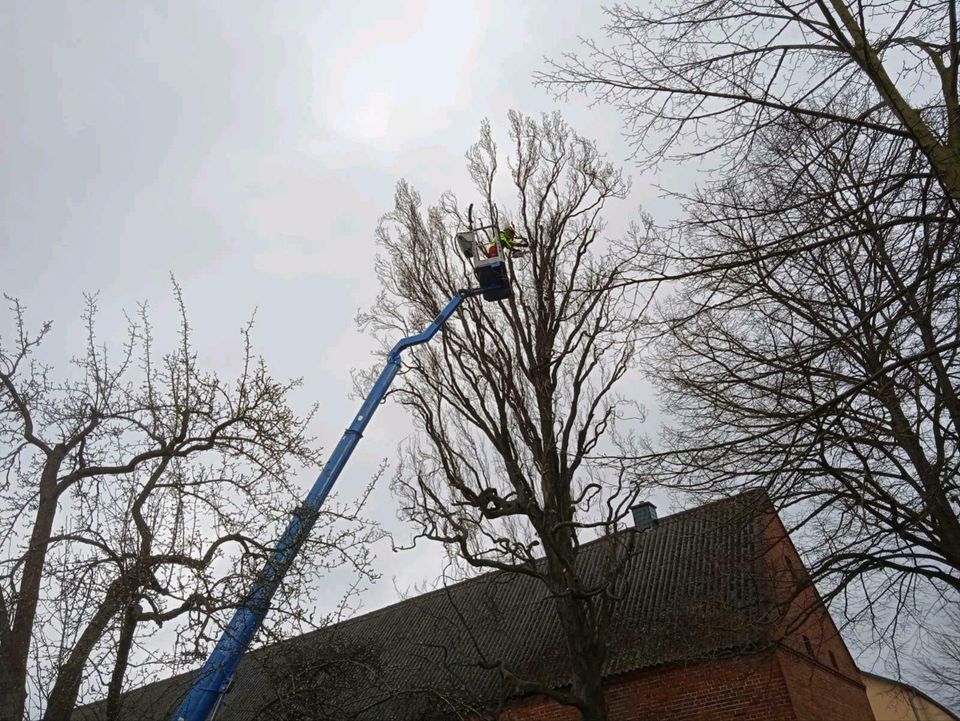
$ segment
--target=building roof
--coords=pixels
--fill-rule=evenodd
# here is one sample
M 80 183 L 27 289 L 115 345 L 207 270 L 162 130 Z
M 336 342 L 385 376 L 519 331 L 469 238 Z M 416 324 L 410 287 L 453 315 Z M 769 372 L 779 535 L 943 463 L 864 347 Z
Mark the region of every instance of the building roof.
M 455 718 L 469 710 L 496 704 L 512 693 L 499 669 L 506 668 L 520 676 L 555 688 L 567 685 L 572 675 L 552 599 L 539 579 L 495 571 L 471 578 L 314 632 L 250 652 L 241 663 L 217 721 L 247 721 L 256 718 L 296 719 L 417 720 Z M 763 551 L 762 512 L 772 508 L 764 492 L 754 491 L 662 518 L 653 530 L 620 532 L 615 542 L 629 549 L 604 672 L 607 676 L 661 664 L 709 657 L 760 645 L 767 640 L 771 606 L 759 562 Z M 124 719 L 167 720 L 192 681 L 195 671 L 131 691 L 125 696 Z M 582 546 L 578 562 L 587 578 L 601 573 L 610 559 L 611 542 L 600 539 Z M 99 704 L 80 709 L 75 717 L 86 721 L 99 718 Z

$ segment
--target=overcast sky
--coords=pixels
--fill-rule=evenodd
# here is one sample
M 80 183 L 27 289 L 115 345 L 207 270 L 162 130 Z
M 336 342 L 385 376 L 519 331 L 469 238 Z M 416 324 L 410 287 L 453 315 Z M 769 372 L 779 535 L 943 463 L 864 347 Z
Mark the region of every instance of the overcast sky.
M 202 362 L 226 374 L 236 371 L 242 349 L 238 330 L 256 309 L 255 343 L 275 375 L 306 380 L 294 400 L 302 411 L 318 400 L 322 406 L 314 430 L 326 449 L 334 447 L 359 402 L 349 398 L 352 368 L 370 366 L 373 343 L 354 326 L 355 311 L 368 308 L 377 296 L 374 231 L 379 217 L 391 209 L 394 186 L 401 177 L 410 181 L 428 203 L 450 188 L 469 202 L 469 180 L 462 157 L 486 116 L 501 136 L 509 108 L 532 114 L 559 108 L 571 124 L 632 174 L 634 194 L 611 213 L 610 234 L 617 234 L 640 207 L 666 221 L 670 208 L 653 185 L 685 189 L 695 180 L 689 168 L 663 168 L 656 178 L 634 171 L 621 136 L 621 119 L 607 107 L 589 108 L 583 98 L 560 104 L 530 81 L 547 58 L 578 48 L 578 38 L 601 35 L 604 13 L 594 2 L 555 1 L 277 2 L 179 0 L 162 2 L 4 0 L 0 19 L 0 290 L 25 302 L 30 322 L 55 321 L 46 356 L 67 360 L 83 342 L 79 314 L 84 292 L 99 292 L 101 340 L 117 343 L 124 337 L 124 312 L 147 300 L 161 341 L 176 331 L 169 277 L 172 272 L 183 287 Z M 364 596 L 364 610 L 375 609 L 436 578 L 443 564 L 437 546 L 397 555 L 383 544 L 378 553 L 383 580 Z M 404 412 L 388 405 L 378 412 L 337 488 L 349 499 L 411 429 Z M 394 502 L 385 483 L 374 497 L 370 514 L 404 539 L 409 533 L 396 520 Z M 336 577 L 320 603 L 334 603 L 344 591 Z M 0 335 L 9 332 L 9 317 L 0 316 Z M 300 481 L 307 490 L 316 475 L 308 472 Z
M 122 312 L 148 300 L 160 340 L 172 338 L 175 328 L 169 274 L 182 284 L 201 360 L 228 375 L 236 370 L 242 349 L 238 330 L 256 309 L 255 343 L 275 375 L 306 380 L 294 400 L 302 411 L 318 400 L 322 406 L 314 431 L 327 450 L 333 448 L 359 402 L 350 398 L 350 369 L 370 366 L 373 343 L 354 326 L 355 312 L 370 307 L 377 293 L 374 233 L 378 217 L 391 209 L 395 182 L 406 177 L 429 203 L 449 188 L 469 202 L 469 181 L 462 157 L 487 116 L 501 135 L 509 108 L 531 113 L 560 109 L 571 124 L 631 172 L 633 196 L 612 212 L 609 232 L 616 235 L 640 207 L 666 221 L 670 208 L 653 185 L 687 189 L 695 178 L 689 168 L 663 168 L 656 178 L 634 171 L 621 136 L 621 119 L 607 107 L 589 108 L 583 98 L 559 104 L 530 81 L 545 59 L 578 48 L 578 36 L 598 37 L 604 14 L 594 2 L 552 1 L 254 2 L 250 0 L 157 2 L 5 0 L 0 11 L 0 290 L 26 303 L 30 322 L 56 321 L 46 354 L 65 361 L 83 341 L 79 315 L 83 292 L 99 291 L 101 340 L 119 342 L 126 327 Z M 395 556 L 385 544 L 378 552 L 383 580 L 364 597 L 364 611 L 376 608 L 437 577 L 443 562 L 436 546 Z M 387 406 L 380 411 L 339 482 L 339 493 L 349 499 L 411 427 L 402 410 Z M 370 514 L 405 539 L 386 483 L 375 495 Z M 338 599 L 343 591 L 334 578 L 322 603 Z M 9 332 L 9 318 L 0 317 L 0 335 Z M 301 478 L 305 491 L 316 474 Z
M 577 35 L 598 35 L 604 15 L 592 2 L 431 2 L 12 2 L 6 1 L 0 29 L 0 147 L 2 151 L 2 290 L 28 304 L 30 321 L 55 320 L 48 356 L 66 359 L 80 346 L 79 310 L 83 292 L 99 291 L 101 338 L 118 342 L 125 328 L 122 311 L 147 300 L 161 338 L 174 332 L 169 274 L 182 283 L 202 360 L 227 373 L 235 370 L 241 347 L 237 330 L 256 308 L 256 343 L 275 375 L 306 379 L 296 399 L 300 409 L 321 401 L 316 433 L 328 450 L 334 446 L 358 402 L 348 398 L 351 368 L 370 365 L 372 343 L 353 326 L 355 312 L 371 305 L 379 288 L 372 270 L 376 219 L 391 208 L 394 185 L 406 177 L 430 202 L 448 188 L 465 194 L 469 188 L 463 156 L 486 116 L 502 131 L 509 108 L 531 113 L 560 108 L 577 130 L 596 140 L 615 162 L 627 159 L 618 117 L 609 109 L 557 103 L 530 80 L 545 58 L 578 47 Z M 337 488 L 348 498 L 410 428 L 402 411 L 387 406 L 375 420 Z M 396 591 L 436 577 L 440 567 L 436 547 L 397 558 L 385 545 L 379 554 L 384 580 L 364 599 L 368 610 L 396 599 Z M 622 222 L 655 197 L 648 179 L 634 174 L 635 194 L 613 214 Z M 375 497 L 373 515 L 402 535 L 386 486 Z

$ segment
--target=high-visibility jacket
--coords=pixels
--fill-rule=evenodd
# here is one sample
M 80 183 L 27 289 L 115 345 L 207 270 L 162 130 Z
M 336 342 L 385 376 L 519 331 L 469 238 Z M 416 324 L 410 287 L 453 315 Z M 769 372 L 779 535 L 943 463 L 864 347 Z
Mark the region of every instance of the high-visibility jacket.
M 499 241 L 500 246 L 507 249 L 513 249 L 516 242 L 516 237 L 510 239 L 505 232 L 499 231 L 489 242 L 487 251 L 488 257 L 493 257 L 496 251 L 497 244 Z

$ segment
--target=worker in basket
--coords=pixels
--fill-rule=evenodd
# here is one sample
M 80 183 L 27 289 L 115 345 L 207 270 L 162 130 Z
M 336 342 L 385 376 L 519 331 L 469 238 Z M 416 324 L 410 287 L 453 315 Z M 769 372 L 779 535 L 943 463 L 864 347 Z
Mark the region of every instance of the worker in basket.
M 514 255 L 520 255 L 524 253 L 524 249 L 530 246 L 523 238 L 517 236 L 515 228 L 512 224 L 507 224 L 504 228 L 492 237 L 487 248 L 487 257 L 492 258 L 498 256 L 498 247 L 508 250 Z

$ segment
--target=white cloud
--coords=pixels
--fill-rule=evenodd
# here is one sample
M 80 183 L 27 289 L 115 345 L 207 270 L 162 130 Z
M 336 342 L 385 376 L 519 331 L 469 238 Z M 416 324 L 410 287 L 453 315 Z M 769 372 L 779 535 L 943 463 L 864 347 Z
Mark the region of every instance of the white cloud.
M 278 279 L 288 281 L 313 276 L 343 277 L 343 273 L 336 267 L 335 260 L 327 253 L 309 250 L 302 244 L 292 241 L 277 244 L 255 255 L 254 266 L 257 270 Z
M 469 104 L 477 68 L 483 64 L 489 14 L 486 8 L 460 3 L 419 2 L 379 6 L 371 19 L 369 12 L 343 5 L 323 15 L 313 34 L 316 68 L 313 103 L 315 115 L 337 134 L 347 139 L 397 147 L 409 139 L 427 136 L 450 123 L 456 110 Z
M 391 127 L 391 121 L 395 108 L 395 101 L 394 94 L 388 90 L 382 89 L 374 89 L 361 97 L 359 101 L 352 107 L 347 109 L 341 119 L 349 128 L 351 134 L 362 140 L 369 141 L 386 139 Z

